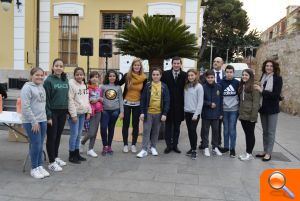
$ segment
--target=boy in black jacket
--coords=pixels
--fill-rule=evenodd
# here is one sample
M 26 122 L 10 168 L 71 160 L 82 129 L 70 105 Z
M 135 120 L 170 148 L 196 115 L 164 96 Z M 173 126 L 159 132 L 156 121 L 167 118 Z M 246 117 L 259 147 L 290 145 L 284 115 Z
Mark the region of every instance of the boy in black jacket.
M 202 138 L 201 146 L 204 150 L 204 155 L 208 157 L 210 156 L 209 148 L 209 132 L 211 126 L 212 128 L 212 150 L 215 155 L 221 156 L 222 154 L 218 148 L 219 144 L 219 122 L 222 117 L 223 109 L 223 102 L 222 91 L 221 86 L 215 83 L 215 78 L 214 71 L 208 70 L 205 75 L 207 82 L 203 85 L 204 93 L 204 102 L 201 117 L 202 117 L 201 140 Z

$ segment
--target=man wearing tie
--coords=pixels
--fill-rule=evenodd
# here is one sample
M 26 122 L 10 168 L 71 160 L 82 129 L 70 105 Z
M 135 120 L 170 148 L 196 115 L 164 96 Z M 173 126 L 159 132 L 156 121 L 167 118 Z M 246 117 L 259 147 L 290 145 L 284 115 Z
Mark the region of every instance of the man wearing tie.
M 220 84 L 221 80 L 225 77 L 225 72 L 222 68 L 222 67 L 224 63 L 223 59 L 220 57 L 216 57 L 213 61 L 213 69 L 215 73 L 215 82 L 218 84 Z M 222 120 L 218 121 L 220 122 L 219 127 L 219 149 L 222 143 L 222 134 L 221 136 L 222 130 Z
M 178 148 L 178 140 L 180 133 L 180 125 L 184 118 L 184 88 L 187 75 L 186 72 L 182 71 L 181 66 L 182 68 L 182 61 L 180 57 L 173 57 L 172 60 L 172 69 L 168 70 L 163 73 L 162 82 L 164 82 L 168 87 L 170 95 L 170 108 L 167 117 L 165 131 L 165 139 L 167 147 L 163 153 L 169 154 L 172 150 L 177 153 L 182 153 Z

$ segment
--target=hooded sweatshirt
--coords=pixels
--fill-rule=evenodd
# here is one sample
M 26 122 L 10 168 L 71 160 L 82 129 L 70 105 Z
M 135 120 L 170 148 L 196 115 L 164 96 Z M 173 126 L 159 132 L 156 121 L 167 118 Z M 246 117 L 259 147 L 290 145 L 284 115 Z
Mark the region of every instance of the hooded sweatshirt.
M 223 94 L 223 111 L 238 111 L 239 107 L 239 100 L 238 93 L 237 93 L 239 85 L 239 81 L 235 79 L 229 80 L 225 79 L 222 79 L 221 83 Z
M 50 119 L 52 118 L 52 110 L 67 110 L 68 108 L 68 94 L 69 88 L 68 79 L 63 80 L 55 75 L 49 75 L 45 81 L 44 83 L 44 87 L 46 92 L 46 108 L 47 118 Z
M 46 94 L 42 84 L 38 85 L 32 82 L 26 82 L 21 91 L 21 96 L 22 116 L 22 122 L 25 123 L 30 123 L 33 125 L 32 126 L 40 122 L 42 122 L 47 121 L 46 110 L 45 111 L 46 101 Z
M 89 92 L 86 85 L 85 85 L 83 81 L 81 84 L 74 80 L 74 79 L 70 79 L 72 80 L 69 80 L 69 95 L 68 110 L 69 112 L 71 117 L 76 117 L 78 113 L 79 114 L 83 114 L 87 113 L 91 114 L 92 112 L 92 110 L 89 101 Z

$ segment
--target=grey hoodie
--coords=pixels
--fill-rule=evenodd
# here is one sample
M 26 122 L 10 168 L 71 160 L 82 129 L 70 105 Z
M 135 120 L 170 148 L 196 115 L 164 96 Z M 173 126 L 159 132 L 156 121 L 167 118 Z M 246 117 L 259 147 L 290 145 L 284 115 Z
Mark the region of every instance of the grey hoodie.
M 37 85 L 32 82 L 26 82 L 21 91 L 21 99 L 22 115 L 22 119 L 23 123 L 30 123 L 33 125 L 38 124 L 36 123 L 47 121 L 45 106 L 46 106 L 46 94 L 44 89 L 43 84 L 39 85 Z

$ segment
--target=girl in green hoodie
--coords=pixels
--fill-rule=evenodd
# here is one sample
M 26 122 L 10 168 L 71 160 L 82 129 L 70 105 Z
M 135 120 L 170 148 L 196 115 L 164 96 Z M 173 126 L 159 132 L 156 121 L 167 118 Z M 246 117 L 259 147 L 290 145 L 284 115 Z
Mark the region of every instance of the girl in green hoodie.
M 64 71 L 64 67 L 62 59 L 54 59 L 52 67 L 52 74 L 48 76 L 44 83 L 44 87 L 46 92 L 46 104 L 47 124 L 48 122 L 47 131 L 47 139 L 46 146 L 50 165 L 49 163 L 48 169 L 54 171 L 62 171 L 62 166 L 66 166 L 66 163 L 58 157 L 58 152 L 60 143 L 61 135 L 65 126 L 66 118 L 68 111 L 68 98 L 69 86 L 67 77 Z

